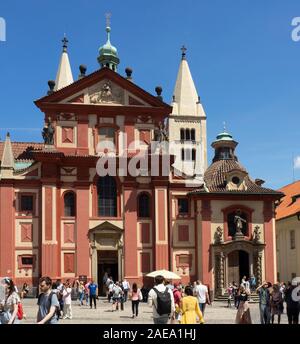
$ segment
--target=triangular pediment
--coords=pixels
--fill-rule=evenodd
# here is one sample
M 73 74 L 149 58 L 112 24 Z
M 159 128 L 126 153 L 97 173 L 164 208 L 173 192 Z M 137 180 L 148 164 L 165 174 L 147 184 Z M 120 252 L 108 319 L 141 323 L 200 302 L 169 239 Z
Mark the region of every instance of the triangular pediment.
M 123 229 L 117 226 L 113 223 L 109 221 L 103 221 L 102 223 L 90 229 L 89 232 L 96 233 L 107 232 L 122 233 L 123 231 Z
M 83 78 L 78 80 L 72 84 L 53 93 L 36 101 L 36 105 L 40 107 L 44 103 L 69 104 L 73 104 L 82 106 L 86 105 L 105 106 L 121 106 L 144 107 L 154 107 L 167 108 L 171 110 L 170 106 L 151 94 L 136 85 L 131 81 L 128 80 L 117 73 L 107 68 L 103 68 Z
M 69 103 L 74 104 L 103 105 L 130 106 L 150 106 L 150 104 L 141 99 L 130 92 L 125 88 L 120 86 L 116 83 L 112 81 L 108 78 L 104 78 L 104 79 L 88 87 L 83 90 L 72 96 L 62 100 L 60 103 L 64 104 Z

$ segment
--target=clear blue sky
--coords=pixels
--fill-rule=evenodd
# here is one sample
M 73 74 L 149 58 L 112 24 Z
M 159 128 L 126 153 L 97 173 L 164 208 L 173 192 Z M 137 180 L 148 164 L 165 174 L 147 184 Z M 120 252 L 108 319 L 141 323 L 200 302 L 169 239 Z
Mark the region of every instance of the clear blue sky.
M 112 43 L 117 46 L 121 63 L 118 70 L 122 75 L 126 66 L 132 66 L 134 81 L 152 94 L 156 85 L 162 85 L 164 99 L 168 104 L 171 100 L 180 59 L 180 48 L 183 43 L 188 47 L 187 56 L 192 74 L 207 114 L 208 122 L 208 143 L 210 144 L 222 129 L 222 122 L 226 121 L 228 129 L 239 143 L 237 153 L 240 161 L 248 170 L 252 177 L 265 179 L 269 187 L 278 188 L 291 182 L 293 177 L 293 156 L 300 156 L 300 96 L 300 42 L 296 43 L 291 38 L 292 27 L 291 22 L 294 17 L 300 17 L 300 0 L 174 0 L 170 1 L 156 0 L 147 1 L 135 0 L 86 1 L 82 0 L 63 1 L 13 0 L 0 0 L 0 16 L 6 20 L 7 42 L 0 42 L 0 135 L 3 140 L 7 128 L 39 128 L 34 130 L 10 130 L 13 141 L 41 141 L 42 114 L 32 102 L 47 92 L 47 81 L 55 78 L 61 52 L 61 40 L 65 31 L 69 40 L 69 55 L 74 76 L 78 77 L 80 64 L 87 64 L 89 73 L 98 69 L 97 58 L 98 49 L 105 41 L 105 12 L 112 12 Z M 300 169 L 295 169 L 295 178 L 300 179 Z M 212 148 L 208 158 L 212 159 Z

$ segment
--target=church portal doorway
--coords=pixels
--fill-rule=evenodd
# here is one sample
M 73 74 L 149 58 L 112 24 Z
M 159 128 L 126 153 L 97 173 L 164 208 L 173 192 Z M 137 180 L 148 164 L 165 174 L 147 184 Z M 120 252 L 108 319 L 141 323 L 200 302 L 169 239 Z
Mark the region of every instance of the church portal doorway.
M 243 277 L 246 276 L 248 279 L 250 276 L 250 269 L 249 254 L 245 251 L 241 250 L 237 250 L 228 254 L 228 282 L 230 283 L 235 282 L 239 285 L 240 284 Z
M 114 282 L 118 280 L 119 271 L 118 260 L 118 251 L 106 250 L 101 250 L 97 252 L 98 260 L 98 279 L 99 293 L 102 297 L 106 295 L 106 290 L 103 282 L 103 278 L 106 271 L 110 277 L 111 275 Z

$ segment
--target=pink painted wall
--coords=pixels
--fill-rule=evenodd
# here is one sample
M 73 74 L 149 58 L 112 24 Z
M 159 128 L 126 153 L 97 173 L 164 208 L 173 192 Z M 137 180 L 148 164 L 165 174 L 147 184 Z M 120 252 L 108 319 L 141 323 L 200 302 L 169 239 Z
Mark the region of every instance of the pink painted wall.
M 201 216 L 202 214 L 202 223 L 201 240 L 202 244 L 201 251 L 201 265 L 202 276 L 200 276 L 203 284 L 209 285 L 210 289 L 212 286 L 212 275 L 210 267 L 210 254 L 211 232 L 211 204 L 209 200 L 203 200 L 202 203 Z
M 272 283 L 276 282 L 274 259 L 276 252 L 275 253 L 274 240 L 274 233 L 275 229 L 273 226 L 273 221 L 274 215 L 272 207 L 272 201 L 265 201 L 264 204 L 264 236 L 266 245 L 265 248 L 265 271 L 266 279 L 267 281 Z
M 52 230 L 53 222 L 52 220 L 53 216 L 52 212 L 53 206 L 53 195 L 52 190 L 54 190 L 50 187 L 46 187 L 45 190 L 45 202 L 44 206 L 45 216 L 45 240 L 47 240 L 51 241 L 52 239 Z
M 14 195 L 14 190 L 12 185 L 0 185 L 0 207 L 1 211 L 0 218 L 0 276 L 14 277 L 15 270 L 14 257 L 15 248 L 14 250 L 15 235 L 14 237 L 15 229 L 15 223 L 14 216 L 15 218 Z
M 137 191 L 135 187 L 129 188 L 129 187 L 124 189 L 124 201 L 125 215 L 124 213 L 125 221 L 124 225 L 125 231 L 124 245 L 125 253 L 125 261 L 124 265 L 125 274 L 126 278 L 137 278 L 138 274 L 137 258 L 137 213 L 136 209 L 137 199 Z
M 42 260 L 42 268 L 41 275 L 44 276 L 49 276 L 53 278 L 57 278 L 58 276 L 58 264 L 60 264 L 60 262 L 58 262 L 58 256 L 57 252 L 58 248 L 56 244 L 47 243 L 45 244 L 46 243 L 42 244 L 42 250 L 41 254 Z
M 76 266 L 77 264 L 76 274 L 77 276 L 82 275 L 89 275 L 89 263 L 90 257 L 89 252 L 89 242 L 88 238 L 89 222 L 89 189 L 84 187 L 82 188 L 78 187 L 76 195 L 77 205 L 77 209 L 76 213 L 77 215 L 76 222 L 77 220 L 76 241 L 77 245 L 76 254 Z
M 156 238 L 155 243 L 155 265 L 154 270 L 164 269 L 169 270 L 169 253 L 168 244 L 161 243 L 157 243 L 157 241 L 163 241 L 167 240 L 166 235 L 168 232 L 166 227 L 169 221 L 166 219 L 168 212 L 168 202 L 165 190 L 158 190 L 157 193 L 156 203 L 157 205 L 155 209 L 158 209 L 158 214 L 155 216 L 159 215 L 157 223 L 158 227 L 156 230 L 156 236 L 158 233 L 158 238 Z

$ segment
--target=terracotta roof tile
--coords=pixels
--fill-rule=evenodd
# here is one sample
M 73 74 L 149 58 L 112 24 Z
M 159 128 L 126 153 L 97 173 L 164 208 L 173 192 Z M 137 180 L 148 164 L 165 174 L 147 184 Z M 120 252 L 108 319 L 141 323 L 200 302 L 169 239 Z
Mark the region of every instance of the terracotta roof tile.
M 33 158 L 31 152 L 33 150 L 40 150 L 44 148 L 44 144 L 43 143 L 29 142 L 12 142 L 12 147 L 15 160 L 32 160 Z M 1 143 L 0 141 L 0 161 L 2 158 L 4 147 L 4 143 L 6 143 L 2 141 Z
M 276 220 L 280 220 L 280 219 L 294 215 L 300 212 L 300 180 L 299 180 L 280 189 L 279 191 L 283 192 L 285 195 L 281 200 L 280 204 L 277 206 L 276 211 Z M 293 201 L 293 196 L 298 196 L 299 194 L 299 197 L 294 197 Z
M 280 192 L 275 191 L 258 185 L 250 178 L 248 174 L 245 176 L 245 180 L 247 188 L 247 190 L 243 191 L 230 191 L 226 189 L 226 173 L 234 170 L 238 170 L 242 172 L 247 173 L 246 169 L 237 161 L 233 159 L 226 160 L 219 160 L 211 164 L 206 171 L 204 175 L 205 186 L 206 186 L 209 192 L 214 193 L 248 194 L 276 194 L 280 195 Z M 199 193 L 203 193 L 208 192 L 206 190 L 202 188 L 191 192 L 192 194 Z

